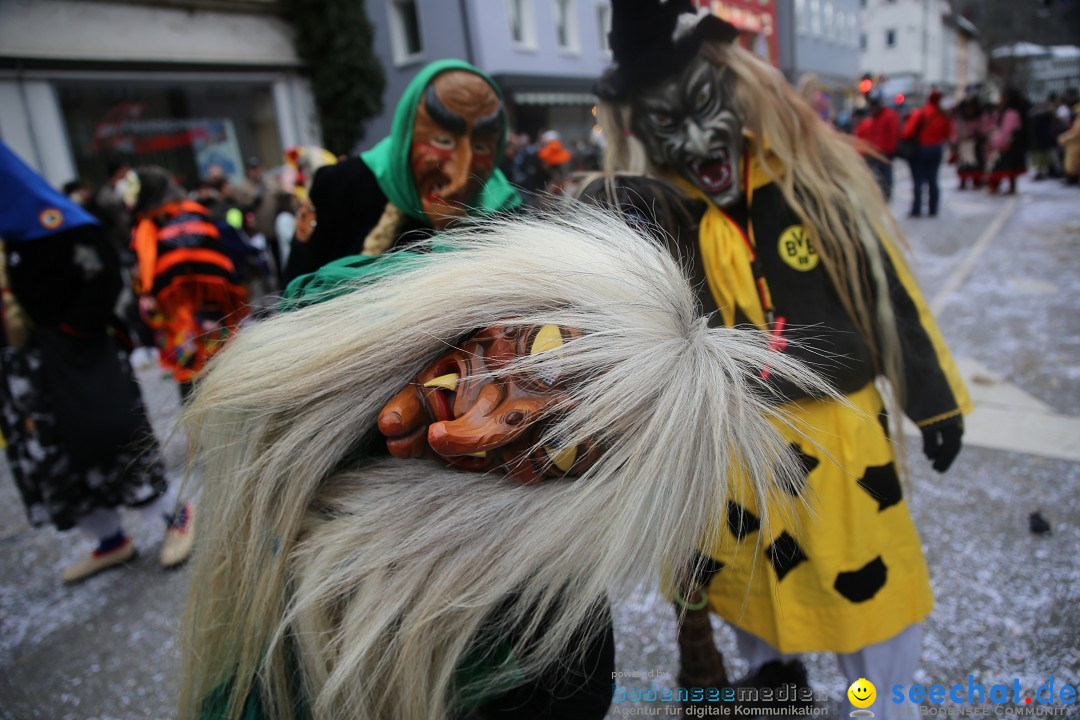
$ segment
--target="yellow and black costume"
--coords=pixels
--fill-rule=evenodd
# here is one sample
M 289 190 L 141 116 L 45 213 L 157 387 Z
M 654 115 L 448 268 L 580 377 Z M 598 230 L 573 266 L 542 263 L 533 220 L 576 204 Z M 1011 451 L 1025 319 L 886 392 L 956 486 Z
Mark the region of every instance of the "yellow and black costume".
M 829 379 L 849 403 L 806 397 L 791 383 L 769 379 L 793 428 L 777 425 L 801 458 L 806 472 L 794 510 L 764 526 L 753 499 L 736 491 L 728 506 L 726 525 L 715 547 L 705 549 L 722 567 L 709 585 L 709 603 L 726 620 L 786 654 L 816 651 L 847 653 L 890 638 L 929 615 L 933 600 L 920 543 L 904 499 L 882 400 L 874 383 L 879 371 L 873 353 L 841 305 L 835 289 L 801 221 L 771 179 L 748 152 L 741 202 L 725 211 L 709 201 L 689 183 L 673 177 L 670 184 L 642 178 L 619 178 L 614 197 L 599 181 L 585 191 L 585 196 L 666 229 L 694 279 L 704 310 L 714 312 L 713 324 L 753 326 L 772 335 L 772 347 L 805 361 Z M 922 428 L 956 422 L 972 405 L 938 329 L 898 252 L 884 243 L 887 276 L 902 347 L 907 392 L 904 413 Z M 774 175 L 784 170 L 773 164 Z

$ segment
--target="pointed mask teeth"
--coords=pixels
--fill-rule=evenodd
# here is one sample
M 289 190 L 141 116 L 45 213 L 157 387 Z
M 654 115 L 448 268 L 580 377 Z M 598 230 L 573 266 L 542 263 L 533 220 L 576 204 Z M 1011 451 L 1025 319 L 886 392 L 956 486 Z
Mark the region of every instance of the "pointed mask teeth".
M 434 378 L 424 383 L 423 387 L 428 388 L 438 388 L 454 392 L 459 380 L 459 375 L 456 373 L 449 373 L 444 375 Z
M 477 451 L 479 452 L 468 453 L 468 457 L 487 458 L 486 451 Z
M 545 446 L 544 450 L 552 464 L 562 472 L 566 472 L 570 470 L 576 460 L 577 454 L 577 448 L 573 446 L 559 450 L 555 450 L 550 446 Z

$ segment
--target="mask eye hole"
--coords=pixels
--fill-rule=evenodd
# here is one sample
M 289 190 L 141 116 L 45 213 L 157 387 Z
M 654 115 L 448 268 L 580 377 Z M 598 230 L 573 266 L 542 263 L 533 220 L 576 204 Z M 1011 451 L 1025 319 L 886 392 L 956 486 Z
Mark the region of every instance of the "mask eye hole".
M 708 85 L 703 85 L 698 91 L 695 98 L 695 110 L 700 111 L 705 110 L 711 100 L 712 95 L 711 90 Z
M 666 112 L 660 111 L 650 111 L 647 116 L 650 122 L 658 128 L 668 129 L 674 126 L 674 119 L 672 115 Z
M 430 141 L 430 144 L 434 147 L 441 150 L 453 150 L 456 145 L 455 139 L 450 136 L 441 135 L 437 136 L 433 136 Z

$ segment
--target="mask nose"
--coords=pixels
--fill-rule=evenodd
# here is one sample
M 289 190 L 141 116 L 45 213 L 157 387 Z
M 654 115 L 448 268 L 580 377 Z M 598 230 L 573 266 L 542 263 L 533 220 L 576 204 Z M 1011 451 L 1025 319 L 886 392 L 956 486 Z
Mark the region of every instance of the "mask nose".
M 692 120 L 687 120 L 686 124 L 687 136 L 687 149 L 694 154 L 703 157 L 707 156 L 709 151 L 708 142 L 708 135 L 697 123 Z
M 443 166 L 443 171 L 448 178 L 448 184 L 441 194 L 445 198 L 454 198 L 463 193 L 468 182 L 471 168 L 473 152 L 470 142 L 464 138 L 458 145 L 451 157 Z

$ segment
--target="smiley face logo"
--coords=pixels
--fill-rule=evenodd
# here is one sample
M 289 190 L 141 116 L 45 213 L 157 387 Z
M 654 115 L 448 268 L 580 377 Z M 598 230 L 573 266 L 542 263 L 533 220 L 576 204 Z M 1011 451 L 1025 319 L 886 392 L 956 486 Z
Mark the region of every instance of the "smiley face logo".
M 854 707 L 861 708 L 866 708 L 873 704 L 876 698 L 876 688 L 872 683 L 864 678 L 860 678 L 849 686 L 847 693 L 849 700 Z

